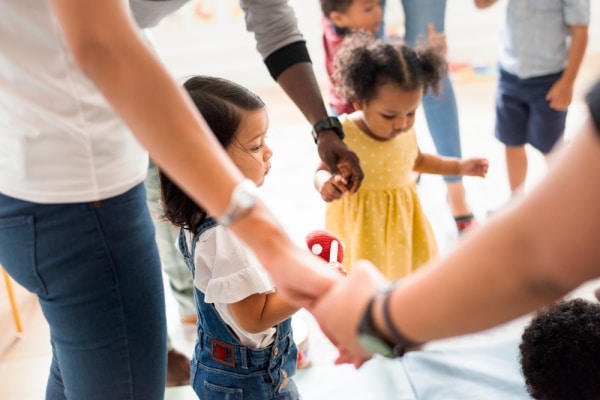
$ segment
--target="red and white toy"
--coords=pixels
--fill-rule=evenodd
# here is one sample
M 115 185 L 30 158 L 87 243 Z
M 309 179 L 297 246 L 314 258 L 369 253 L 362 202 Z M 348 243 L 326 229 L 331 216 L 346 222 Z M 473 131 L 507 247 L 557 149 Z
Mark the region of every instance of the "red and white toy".
M 341 263 L 343 259 L 343 245 L 337 237 L 324 230 L 314 230 L 306 235 L 305 239 L 309 250 L 314 254 L 320 257 L 325 261 L 329 263 Z

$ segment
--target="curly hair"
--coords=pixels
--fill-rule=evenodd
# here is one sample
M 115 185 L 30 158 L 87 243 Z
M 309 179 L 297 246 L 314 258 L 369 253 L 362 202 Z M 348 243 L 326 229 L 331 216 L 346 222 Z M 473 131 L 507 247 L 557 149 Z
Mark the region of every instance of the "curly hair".
M 248 89 L 234 82 L 221 78 L 206 76 L 192 76 L 183 85 L 195 105 L 222 146 L 226 149 L 235 139 L 236 133 L 244 117 L 244 112 L 260 110 L 266 106 L 263 100 Z M 194 231 L 197 227 L 206 218 L 206 211 L 185 194 L 168 176 L 159 169 L 159 177 L 161 193 L 161 200 L 164 212 L 162 217 L 175 225 Z
M 575 299 L 568 301 L 560 301 L 539 311 L 524 330 L 520 346 L 520 362 L 527 389 L 533 398 L 547 400 L 597 400 L 600 396 L 600 304 L 582 299 Z
M 437 94 L 439 82 L 447 72 L 447 63 L 445 57 L 445 49 L 434 43 L 427 43 L 414 49 L 400 42 L 396 43 L 385 42 L 377 38 L 371 33 L 364 31 L 357 31 L 347 36 L 335 56 L 334 65 L 335 70 L 332 79 L 336 93 L 350 103 L 361 100 L 369 100 L 375 97 L 380 86 L 392 82 L 405 91 L 412 91 L 422 88 L 425 92 L 430 89 Z

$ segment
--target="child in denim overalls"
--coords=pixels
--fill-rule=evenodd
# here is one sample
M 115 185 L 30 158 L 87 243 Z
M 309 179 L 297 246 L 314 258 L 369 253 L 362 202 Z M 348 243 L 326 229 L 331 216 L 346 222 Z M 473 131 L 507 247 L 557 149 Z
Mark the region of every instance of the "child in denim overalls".
M 253 252 L 228 229 L 220 225 L 161 172 L 160 179 L 165 218 L 180 227 L 179 247 L 194 277 L 195 299 L 198 316 L 198 334 L 191 366 L 191 386 L 202 400 L 221 399 L 300 399 L 297 387 L 291 378 L 296 370 L 297 350 L 292 336 L 291 317 L 299 308 L 286 304 L 277 293 L 269 276 Z M 196 76 L 185 82 L 184 87 L 231 158 L 244 175 L 258 186 L 262 185 L 270 167 L 271 149 L 264 143 L 268 122 L 265 106 L 261 99 L 244 87 L 220 78 Z

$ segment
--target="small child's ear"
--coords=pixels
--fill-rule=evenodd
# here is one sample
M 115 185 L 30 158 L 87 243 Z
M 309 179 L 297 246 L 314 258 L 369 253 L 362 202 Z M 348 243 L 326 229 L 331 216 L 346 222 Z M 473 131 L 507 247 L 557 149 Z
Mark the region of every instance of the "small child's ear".
M 337 11 L 333 11 L 329 14 L 328 18 L 333 24 L 334 25 L 339 28 L 346 28 L 346 18 L 344 13 L 341 13 Z
M 355 110 L 362 110 L 363 106 L 363 101 L 359 101 L 361 100 L 352 102 L 352 105 Z

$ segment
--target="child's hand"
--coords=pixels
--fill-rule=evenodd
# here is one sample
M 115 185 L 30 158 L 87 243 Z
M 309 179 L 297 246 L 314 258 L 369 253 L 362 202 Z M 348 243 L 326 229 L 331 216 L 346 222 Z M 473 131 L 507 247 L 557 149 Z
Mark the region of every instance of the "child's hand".
M 439 47 L 445 53 L 447 50 L 446 34 L 442 33 L 436 32 L 435 27 L 433 23 L 428 23 L 428 43 L 436 47 Z
M 573 83 L 561 78 L 554 83 L 548 92 L 546 96 L 546 100 L 549 101 L 549 107 L 553 109 L 558 111 L 562 111 L 567 110 L 572 100 L 573 94 Z
M 471 159 L 462 160 L 460 164 L 460 169 L 461 175 L 485 177 L 488 171 L 488 160 L 484 158 L 473 158 Z
M 348 192 L 347 188 L 344 184 L 342 177 L 339 175 L 333 175 L 321 186 L 320 193 L 324 201 L 329 202 L 340 199 L 344 194 Z

